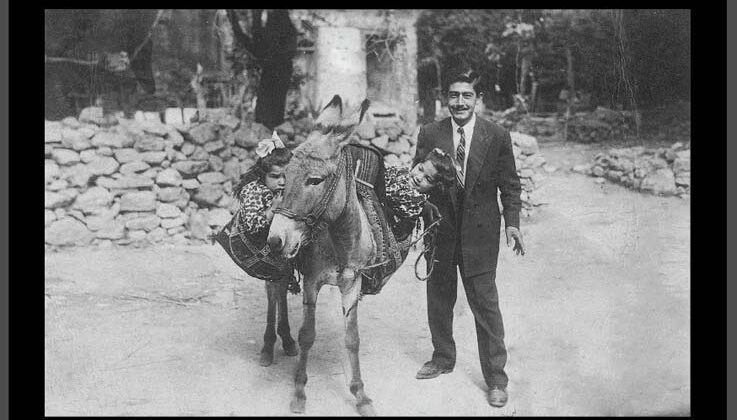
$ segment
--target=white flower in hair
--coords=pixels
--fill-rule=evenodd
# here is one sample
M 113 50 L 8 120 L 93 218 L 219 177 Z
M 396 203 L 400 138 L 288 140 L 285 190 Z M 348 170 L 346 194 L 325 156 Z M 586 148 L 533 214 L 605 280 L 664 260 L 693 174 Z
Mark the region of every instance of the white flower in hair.
M 268 155 L 276 148 L 284 148 L 285 146 L 275 130 L 274 130 L 271 138 L 261 140 L 258 144 L 255 153 L 261 158 L 262 158 Z

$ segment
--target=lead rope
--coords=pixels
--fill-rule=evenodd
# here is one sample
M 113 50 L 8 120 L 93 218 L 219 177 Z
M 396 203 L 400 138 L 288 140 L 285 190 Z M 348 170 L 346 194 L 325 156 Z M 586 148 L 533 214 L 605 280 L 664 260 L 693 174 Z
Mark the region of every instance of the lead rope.
M 439 218 L 428 226 L 418 238 L 410 244 L 410 247 L 425 236 L 425 235 L 430 234 L 430 245 L 429 249 L 431 252 L 428 262 L 427 275 L 423 277 L 418 274 L 418 265 L 421 258 L 424 255 L 428 252 L 428 248 L 426 244 L 421 253 L 419 253 L 414 265 L 414 271 L 416 278 L 420 281 L 426 281 L 432 275 L 436 261 L 435 259 L 437 236 L 437 227 L 443 218 Z
M 428 226 L 416 239 L 409 244 L 407 248 L 410 249 L 420 240 L 426 235 L 432 233 L 431 240 L 431 247 L 424 247 L 423 251 L 419 254 L 415 264 L 415 276 L 421 281 L 425 281 L 433 272 L 435 260 L 434 260 L 436 245 L 436 231 L 437 225 L 441 222 L 442 218 L 439 218 Z M 429 274 L 425 277 L 419 277 L 417 270 L 417 265 L 421 257 L 431 248 L 432 251 Z M 361 269 L 356 270 L 362 274 L 366 271 L 386 264 L 392 261 L 390 259 L 386 259 L 378 263 L 360 268 Z

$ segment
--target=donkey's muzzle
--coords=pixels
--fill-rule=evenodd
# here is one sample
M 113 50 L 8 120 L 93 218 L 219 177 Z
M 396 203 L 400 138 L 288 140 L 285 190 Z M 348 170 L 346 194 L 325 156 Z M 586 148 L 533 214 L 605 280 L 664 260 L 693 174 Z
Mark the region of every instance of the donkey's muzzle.
M 283 245 L 282 241 L 280 237 L 276 235 L 270 235 L 268 238 L 267 242 L 272 252 L 279 252 L 283 249 Z

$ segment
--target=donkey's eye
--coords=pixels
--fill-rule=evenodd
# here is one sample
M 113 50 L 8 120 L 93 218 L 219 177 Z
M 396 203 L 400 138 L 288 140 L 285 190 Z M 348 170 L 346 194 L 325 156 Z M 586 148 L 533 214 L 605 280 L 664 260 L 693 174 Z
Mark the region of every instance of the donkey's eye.
M 323 178 L 315 177 L 308 177 L 306 181 L 305 180 L 306 185 L 316 185 L 320 184 L 324 179 Z

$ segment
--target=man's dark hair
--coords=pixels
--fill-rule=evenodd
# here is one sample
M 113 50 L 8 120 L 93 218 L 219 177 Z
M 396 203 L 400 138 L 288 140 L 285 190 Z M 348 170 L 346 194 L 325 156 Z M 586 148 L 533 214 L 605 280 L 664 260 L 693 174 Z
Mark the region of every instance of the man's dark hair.
M 479 83 L 481 78 L 479 74 L 472 70 L 468 70 L 456 74 L 450 79 L 446 89 L 446 94 L 453 83 L 461 82 L 468 83 L 472 85 L 477 95 L 483 94 L 483 90 L 481 84 Z

